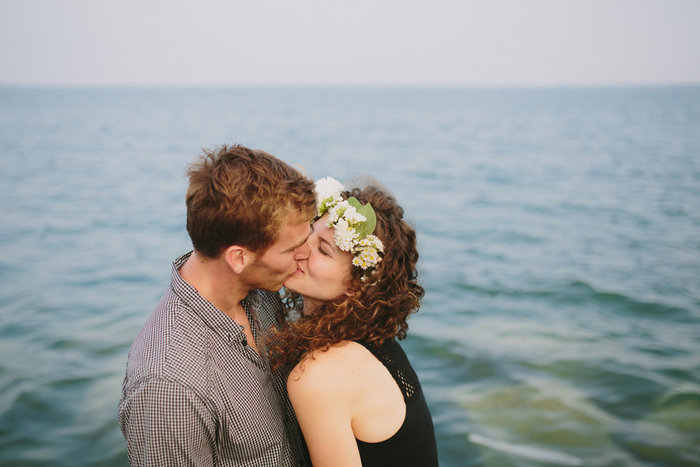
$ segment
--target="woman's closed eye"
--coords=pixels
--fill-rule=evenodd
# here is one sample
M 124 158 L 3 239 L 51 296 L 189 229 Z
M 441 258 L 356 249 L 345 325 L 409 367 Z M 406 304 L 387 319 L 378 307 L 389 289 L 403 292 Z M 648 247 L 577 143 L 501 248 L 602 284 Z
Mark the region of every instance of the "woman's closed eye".
M 327 247 L 321 240 L 317 235 L 310 244 L 319 252 L 323 255 L 328 257 L 329 256 L 330 256 L 329 252 L 327 251 Z
M 312 234 L 312 235 L 309 240 L 309 245 L 323 255 L 327 257 L 331 256 L 330 255 L 328 251 L 326 251 L 327 246 L 325 245 L 317 235 Z

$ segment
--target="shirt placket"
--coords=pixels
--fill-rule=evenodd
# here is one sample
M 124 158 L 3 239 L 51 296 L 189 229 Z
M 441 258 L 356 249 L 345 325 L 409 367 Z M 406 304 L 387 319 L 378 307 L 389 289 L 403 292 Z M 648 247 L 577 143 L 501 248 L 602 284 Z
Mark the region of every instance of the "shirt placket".
M 259 334 L 260 324 L 257 319 L 257 317 L 252 311 L 251 307 L 245 299 L 242 304 L 248 320 L 255 343 L 260 353 L 256 352 L 252 346 L 248 345 L 247 340 L 245 336 L 243 341 L 244 345 L 244 352 L 246 357 L 258 367 L 265 371 L 269 371 L 269 364 L 267 359 L 264 355 L 264 350 L 260 344 Z

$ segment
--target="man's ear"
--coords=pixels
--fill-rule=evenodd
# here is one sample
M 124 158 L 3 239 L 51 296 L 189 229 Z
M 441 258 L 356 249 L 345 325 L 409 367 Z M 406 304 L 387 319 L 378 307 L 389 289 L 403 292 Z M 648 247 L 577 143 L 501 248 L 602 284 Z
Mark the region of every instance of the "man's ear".
M 224 259 L 228 265 L 235 274 L 240 275 L 245 269 L 248 266 L 256 259 L 256 255 L 251 251 L 248 248 L 236 245 L 232 245 L 224 250 Z

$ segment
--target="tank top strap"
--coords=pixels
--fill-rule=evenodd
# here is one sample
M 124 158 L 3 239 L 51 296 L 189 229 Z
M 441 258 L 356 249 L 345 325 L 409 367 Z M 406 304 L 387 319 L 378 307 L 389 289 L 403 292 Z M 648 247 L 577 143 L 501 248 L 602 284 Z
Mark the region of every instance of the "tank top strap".
M 356 341 L 369 351 L 386 367 L 401 390 L 404 397 L 404 401 L 408 405 L 418 398 L 422 392 L 418 378 L 409 361 L 404 351 L 395 339 L 391 339 L 384 342 L 381 348 L 361 340 Z

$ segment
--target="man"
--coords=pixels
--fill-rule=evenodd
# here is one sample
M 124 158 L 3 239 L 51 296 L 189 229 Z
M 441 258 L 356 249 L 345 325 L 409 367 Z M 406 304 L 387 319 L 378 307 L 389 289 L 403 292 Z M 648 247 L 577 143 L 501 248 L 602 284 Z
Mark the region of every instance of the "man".
M 283 162 L 264 152 L 239 146 L 208 151 L 188 168 L 190 182 L 186 197 L 188 231 L 195 250 L 173 261 L 170 286 L 137 336 L 130 350 L 119 410 L 119 422 L 128 445 L 130 465 L 197 466 L 295 466 L 303 464 L 301 443 L 292 409 L 282 389 L 285 383 L 272 375 L 260 335 L 278 323 L 277 313 L 281 306 L 278 291 L 286 278 L 296 271 L 297 261 L 309 257 L 307 239 L 310 233 L 310 221 L 316 213 L 314 183 Z

